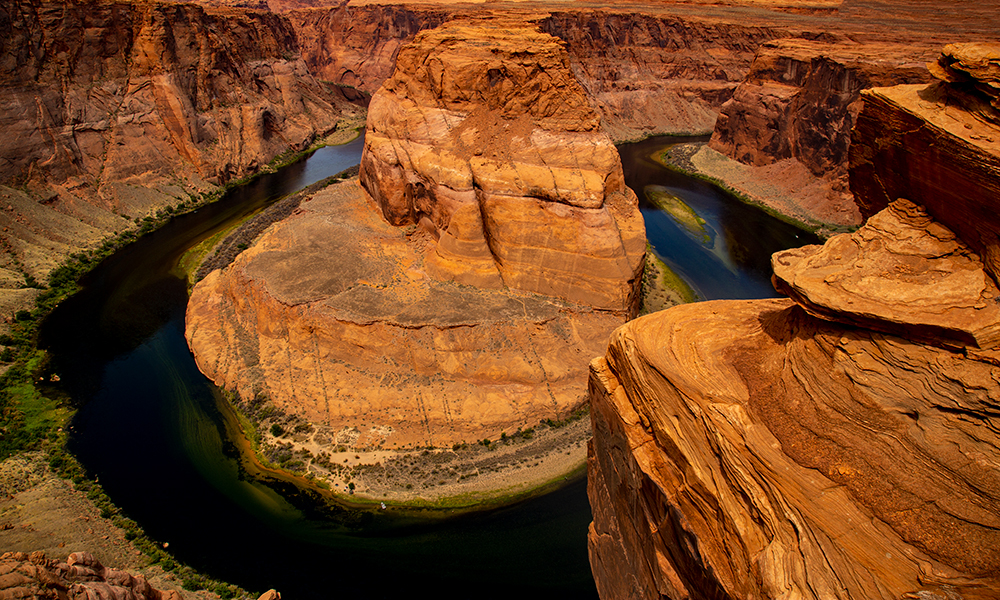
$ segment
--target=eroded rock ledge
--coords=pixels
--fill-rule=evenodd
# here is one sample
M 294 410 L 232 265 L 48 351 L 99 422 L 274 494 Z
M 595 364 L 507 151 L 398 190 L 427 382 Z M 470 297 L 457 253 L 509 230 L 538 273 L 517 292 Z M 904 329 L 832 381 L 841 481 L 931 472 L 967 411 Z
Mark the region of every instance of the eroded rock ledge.
M 997 215 L 986 216 L 994 196 L 969 193 L 960 207 L 975 207 L 980 218 L 950 229 L 946 207 L 924 187 L 955 171 L 969 173 L 966 191 L 991 186 L 994 156 L 983 143 L 970 152 L 969 135 L 992 136 L 985 120 L 958 138 L 933 120 L 947 107 L 939 86 L 905 86 L 873 92 L 871 110 L 889 111 L 871 137 L 855 136 L 852 152 L 869 159 L 859 166 L 895 177 L 889 181 L 916 194 L 887 203 L 857 232 L 834 237 L 824 245 L 779 252 L 773 258 L 775 286 L 792 299 L 712 302 L 681 306 L 632 321 L 614 333 L 606 356 L 591 364 L 591 395 L 594 436 L 589 456 L 589 492 L 595 516 L 590 533 L 591 563 L 602 598 L 995 598 L 1000 584 L 1000 371 L 995 260 L 990 259 Z M 911 166 L 919 148 L 936 148 L 941 165 Z M 868 183 L 872 196 L 858 195 L 862 207 L 876 206 L 888 188 Z M 883 129 L 901 119 L 914 126 L 899 133 Z M 867 180 L 852 169 L 852 184 Z

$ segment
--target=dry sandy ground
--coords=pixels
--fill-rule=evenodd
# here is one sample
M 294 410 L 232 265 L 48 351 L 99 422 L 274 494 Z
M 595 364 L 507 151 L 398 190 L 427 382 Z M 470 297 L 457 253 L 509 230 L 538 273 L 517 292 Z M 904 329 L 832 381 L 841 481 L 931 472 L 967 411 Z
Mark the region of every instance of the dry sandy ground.
M 854 229 L 862 222 L 859 210 L 851 196 L 833 190 L 833 182 L 813 176 L 804 165 L 792 158 L 762 167 L 746 165 L 730 158 L 700 143 L 674 145 L 660 160 L 666 164 L 712 179 L 756 204 L 817 233 L 824 238 L 839 232 Z

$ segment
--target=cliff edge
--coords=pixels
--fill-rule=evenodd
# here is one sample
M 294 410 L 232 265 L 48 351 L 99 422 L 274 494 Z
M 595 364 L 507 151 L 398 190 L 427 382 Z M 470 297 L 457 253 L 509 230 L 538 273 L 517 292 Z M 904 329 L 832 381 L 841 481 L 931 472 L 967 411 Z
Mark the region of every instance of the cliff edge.
M 935 114 L 957 111 L 940 84 L 889 88 L 868 94 L 861 114 L 880 114 L 882 127 L 854 137 L 850 154 L 870 159 L 852 163 L 851 181 L 861 207 L 881 206 L 857 232 L 833 237 L 825 244 L 780 252 L 773 256 L 774 282 L 790 299 L 712 302 L 680 306 L 630 322 L 614 333 L 607 355 L 592 363 L 590 383 L 594 437 L 589 456 L 589 492 L 595 517 L 589 535 L 592 566 L 602 598 L 995 598 L 1000 588 L 1000 437 L 994 424 L 1000 404 L 998 292 L 990 244 L 983 241 L 996 226 L 996 215 L 985 216 L 993 195 L 966 194 L 963 206 L 979 207 L 981 218 L 950 228 L 944 205 L 921 191 L 921 180 L 969 190 L 995 185 L 995 174 L 981 166 L 997 159 L 988 139 L 994 130 L 988 120 L 959 118 L 960 136 L 932 123 Z M 869 181 L 855 165 L 891 174 L 913 194 L 906 197 L 863 194 L 854 182 Z M 910 142 L 941 149 L 925 170 L 882 164 L 884 156 L 917 159 L 923 155 Z M 945 183 L 953 171 L 971 173 L 969 180 Z M 913 128 L 885 128 L 904 118 Z

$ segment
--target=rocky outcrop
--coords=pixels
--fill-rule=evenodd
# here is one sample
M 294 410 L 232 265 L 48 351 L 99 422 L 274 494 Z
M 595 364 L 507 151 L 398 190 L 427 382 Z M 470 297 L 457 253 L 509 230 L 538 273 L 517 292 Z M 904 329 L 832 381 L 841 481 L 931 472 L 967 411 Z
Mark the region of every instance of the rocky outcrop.
M 982 257 L 987 270 L 995 280 L 1000 280 L 1000 225 L 995 218 L 1000 200 L 1000 125 L 985 117 L 983 112 L 989 105 L 989 96 L 973 95 L 972 86 L 940 82 L 935 84 L 877 88 L 863 93 L 865 103 L 854 132 L 850 155 L 850 185 L 864 214 L 869 215 L 881 210 L 894 198 L 920 198 L 931 216 L 951 229 Z M 980 107 L 971 111 L 962 108 L 974 104 Z
M 625 186 L 620 159 L 609 137 L 600 130 L 600 118 L 570 71 L 568 55 L 555 38 L 512 20 L 483 27 L 478 21 L 455 21 L 420 35 L 398 55 L 396 71 L 371 101 L 360 180 L 392 225 L 418 225 L 435 237 L 434 252 L 429 254 L 429 271 L 438 278 L 481 287 L 503 287 L 537 293 L 624 314 L 635 314 L 646 236 L 634 193 Z M 468 43 L 488 36 L 489 46 Z
M 711 302 L 677 307 L 629 322 L 613 334 L 607 355 L 591 364 L 591 397 L 594 434 L 589 460 L 589 492 L 595 517 L 589 534 L 591 562 L 602 598 L 994 598 L 1000 585 L 1000 435 L 992 424 L 998 413 L 998 291 L 989 264 L 961 234 L 932 217 L 933 197 L 916 196 L 891 202 L 856 232 L 833 237 L 824 245 L 779 252 L 772 259 L 775 286 L 792 299 Z M 912 122 L 944 149 L 956 146 L 943 129 Z M 868 142 L 892 157 L 904 151 L 891 136 Z M 966 156 L 942 156 L 941 172 L 946 173 Z M 912 85 L 879 92 L 882 97 L 906 96 Z M 969 205 L 989 205 L 988 196 L 966 198 Z M 997 219 L 986 215 L 976 228 L 986 231 Z M 906 181 L 908 171 L 900 170 L 896 180 Z M 935 176 L 910 171 L 916 179 Z
M 360 179 L 328 188 L 304 202 L 293 216 L 271 228 L 225 270 L 213 272 L 195 287 L 187 310 L 186 334 L 201 371 L 245 400 L 263 399 L 320 427 L 331 445 L 392 449 L 459 444 L 509 434 L 543 420 L 564 418 L 584 401 L 588 358 L 602 351 L 611 330 L 634 312 L 645 247 L 644 229 L 635 196 L 624 186 L 619 158 L 571 71 L 564 49 L 553 38 L 519 22 L 456 21 L 421 35 L 399 54 L 396 73 L 372 99 Z
M 925 82 L 931 77 L 922 64 L 933 54 L 924 48 L 880 43 L 813 41 L 794 39 L 767 43 L 761 47 L 746 78 L 737 88 L 732 98 L 723 105 L 709 147 L 746 164 L 763 167 L 784 161 L 801 163 L 809 171 L 799 176 L 807 181 L 811 176 L 825 181 L 824 200 L 811 206 L 807 212 L 817 215 L 819 221 L 839 225 L 858 225 L 861 219 L 847 185 L 848 148 L 852 129 L 862 104 L 859 99 L 861 90 L 869 87 Z
M 0 556 L 0 600 L 13 600 L 22 598 L 88 600 L 181 600 L 182 596 L 176 591 L 163 591 L 153 588 L 142 575 L 134 575 L 122 570 L 105 567 L 87 552 L 71 553 L 65 562 L 46 558 L 43 553 L 6 552 Z
M 299 58 L 295 33 L 285 18 L 269 13 L 162 3 L 71 3 L 30 0 L 8 4 L 0 10 L 0 118 L 4 123 L 0 148 L 0 183 L 19 189 L 6 189 L 4 206 L 11 219 L 4 232 L 6 248 L 38 282 L 67 254 L 94 244 L 105 235 L 128 228 L 129 221 L 254 171 L 285 150 L 306 148 L 316 137 L 334 129 L 348 102 L 314 79 Z M 68 227 L 52 227 L 54 221 L 67 221 Z
M 616 141 L 640 138 L 657 133 L 704 133 L 712 130 L 721 104 L 727 100 L 746 73 L 760 43 L 789 34 L 779 26 L 752 26 L 737 18 L 713 20 L 705 17 L 712 13 L 703 8 L 694 15 L 661 13 L 651 8 L 646 14 L 609 9 L 571 10 L 544 5 L 545 10 L 508 8 L 500 16 L 518 16 L 527 21 L 537 21 L 542 31 L 565 41 L 574 74 L 602 113 L 604 130 Z M 298 33 L 309 69 L 323 79 L 373 92 L 390 76 L 398 49 L 420 31 L 438 26 L 449 19 L 471 13 L 490 14 L 491 8 L 397 5 L 339 6 L 335 8 L 291 11 L 288 15 Z

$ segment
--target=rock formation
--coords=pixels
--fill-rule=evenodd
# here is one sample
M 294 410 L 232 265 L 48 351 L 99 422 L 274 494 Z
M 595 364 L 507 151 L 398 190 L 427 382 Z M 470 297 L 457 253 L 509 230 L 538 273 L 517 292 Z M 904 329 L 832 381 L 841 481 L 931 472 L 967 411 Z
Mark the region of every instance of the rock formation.
M 709 147 L 746 164 L 761 167 L 784 162 L 802 166 L 801 173 L 786 168 L 786 176 L 795 178 L 799 187 L 805 187 L 813 177 L 825 182 L 820 199 L 804 198 L 799 201 L 805 210 L 822 222 L 843 226 L 860 224 L 861 219 L 847 186 L 847 162 L 851 131 L 861 107 L 860 92 L 865 88 L 928 81 L 929 75 L 922 63 L 928 58 L 928 50 L 918 47 L 878 43 L 835 42 L 794 39 L 767 43 L 761 47 L 746 78 L 737 88 L 732 98 L 723 105 Z
M 265 396 L 281 409 L 328 430 L 330 443 L 367 447 L 446 446 L 511 432 L 544 419 L 563 417 L 584 402 L 588 358 L 602 351 L 609 332 L 635 311 L 645 238 L 635 196 L 624 186 L 619 158 L 609 139 L 599 131 L 599 118 L 570 72 L 565 52 L 557 40 L 528 26 L 507 22 L 458 21 L 421 34 L 400 53 L 396 73 L 372 99 L 361 179 L 328 188 L 302 204 L 297 214 L 271 228 L 229 267 L 212 273 L 194 289 L 187 313 L 187 338 L 201 370 L 219 385 L 249 399 Z
M 995 111 L 989 90 L 995 90 L 1000 49 L 995 45 L 963 47 L 985 58 L 984 65 L 992 61 L 993 71 L 969 69 L 961 82 L 877 88 L 863 92 L 865 103 L 854 131 L 850 155 L 850 185 L 865 216 L 880 211 L 894 198 L 920 198 L 931 216 L 951 229 L 980 255 L 993 278 L 1000 281 L 1000 224 L 995 217 L 1000 205 L 1000 111 Z M 941 61 L 950 64 L 963 48 L 950 45 Z M 935 73 L 950 80 L 956 77 L 939 68 L 935 61 Z
M 988 256 L 981 259 L 973 242 L 996 228 L 996 215 L 963 224 L 978 237 L 949 229 L 932 208 L 938 199 L 919 194 L 890 202 L 855 233 L 833 237 L 824 245 L 779 252 L 772 258 L 775 286 L 792 299 L 712 302 L 680 306 L 630 322 L 615 332 L 606 357 L 592 363 L 591 395 L 594 436 L 589 458 L 589 492 L 595 516 L 590 533 L 591 562 L 602 598 L 995 598 L 1000 584 L 1000 434 L 994 424 L 1000 404 L 998 292 Z M 920 193 L 919 180 L 935 180 L 969 160 L 970 153 L 941 154 L 938 175 L 881 163 L 885 157 L 914 156 L 911 141 L 945 149 L 968 146 L 943 129 L 906 111 L 911 138 L 892 128 L 898 121 L 881 120 L 880 136 L 864 139 L 867 172 L 894 172 L 897 181 Z M 919 98 L 908 85 L 864 96 L 881 110 L 890 98 Z M 985 212 L 992 196 L 969 196 L 964 202 Z M 932 117 L 946 108 L 943 101 L 918 113 Z M 851 185 L 866 178 L 852 166 Z M 864 207 L 874 206 L 872 197 L 858 197 Z M 973 129 L 984 136 L 985 122 Z
M 3 215 L 4 268 L 21 269 L 43 283 L 49 270 L 70 253 L 96 245 L 105 235 L 126 230 L 132 220 L 214 188 L 218 184 L 251 173 L 287 149 L 302 149 L 334 127 L 349 104 L 310 75 L 299 57 L 295 35 L 286 18 L 268 13 L 164 3 L 117 3 L 34 0 L 11 3 L 0 10 L 0 119 L 4 124 L 0 149 L 0 175 Z
M 5 552 L 0 557 L 0 600 L 13 600 L 22 598 L 86 600 L 182 600 L 182 595 L 176 591 L 163 591 L 153 588 L 143 576 L 105 567 L 87 552 L 76 552 L 69 555 L 65 562 L 46 558 L 44 553 Z
M 625 186 L 620 160 L 609 138 L 600 129 L 600 118 L 569 69 L 568 56 L 556 39 L 513 21 L 489 27 L 490 53 L 467 41 L 483 34 L 479 24 L 455 21 L 420 35 L 398 55 L 396 73 L 371 100 L 360 180 L 392 225 L 416 224 L 431 233 L 437 242 L 428 264 L 434 276 L 480 287 L 507 287 L 633 315 L 637 309 L 639 277 L 645 245 L 645 232 L 634 193 Z

